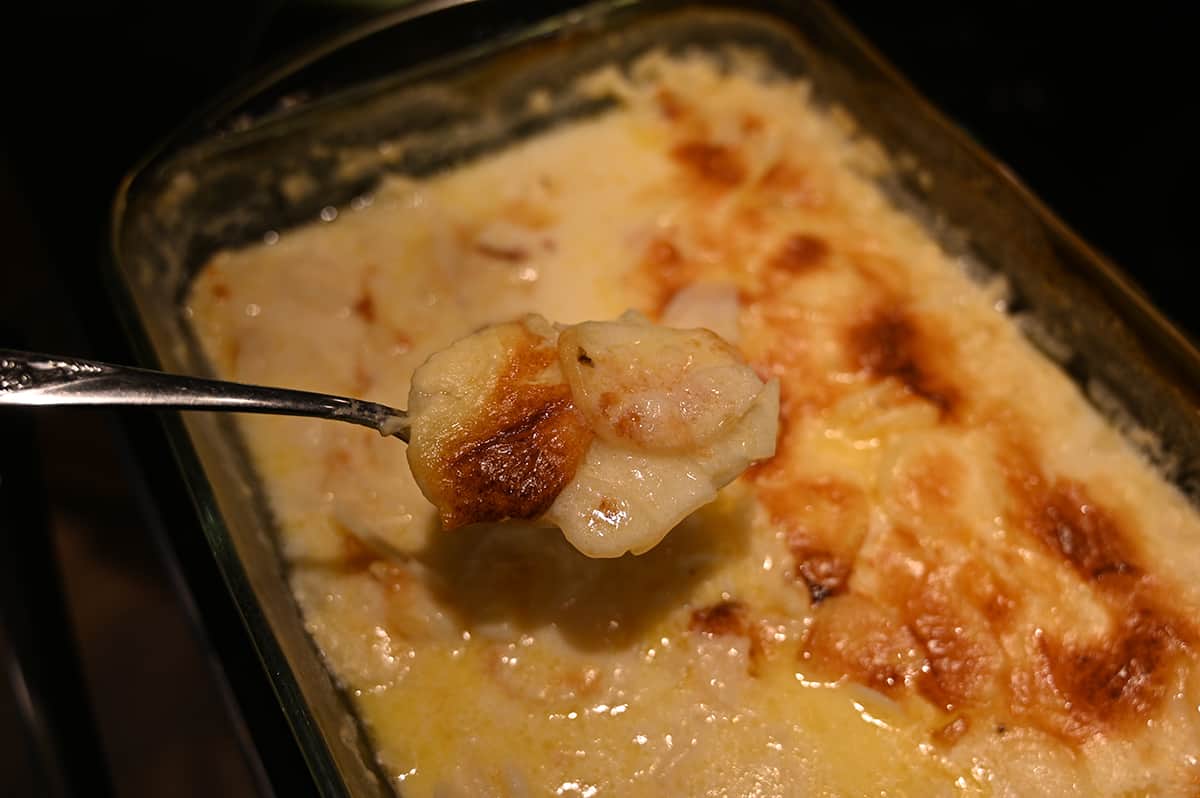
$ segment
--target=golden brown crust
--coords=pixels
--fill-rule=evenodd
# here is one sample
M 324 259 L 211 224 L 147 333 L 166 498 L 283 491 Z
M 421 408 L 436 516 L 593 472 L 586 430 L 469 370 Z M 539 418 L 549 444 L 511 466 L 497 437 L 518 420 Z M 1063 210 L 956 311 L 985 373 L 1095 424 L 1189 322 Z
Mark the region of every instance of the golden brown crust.
M 441 452 L 437 489 L 442 522 L 447 530 L 474 523 L 535 518 L 543 514 L 574 475 L 591 442 L 593 434 L 575 407 L 566 383 L 544 384 L 534 380 L 555 362 L 556 352 L 527 330 L 523 341 L 512 350 L 505 372 L 501 375 L 475 424 Z
M 817 674 L 850 679 L 887 695 L 896 696 L 915 681 L 923 664 L 923 657 L 918 642 L 910 629 L 896 620 L 890 612 L 864 596 L 851 593 L 826 600 L 814 615 L 813 622 L 801 650 L 801 660 L 810 664 Z
M 1053 552 L 1062 557 L 1086 579 L 1098 580 L 1107 576 L 1136 575 L 1138 570 L 1131 561 L 1122 532 L 1113 518 L 1090 498 L 1084 485 L 1068 480 L 1057 480 L 1046 494 L 1035 499 L 1041 507 L 1032 507 L 1026 522 L 1027 528 Z
M 946 349 L 948 342 L 939 342 L 940 347 L 934 344 L 915 318 L 899 306 L 881 308 L 849 329 L 846 345 L 853 364 L 879 379 L 896 378 L 912 393 L 933 403 L 944 416 L 952 413 L 959 401 L 960 393 L 939 371 L 936 361 Z
M 1115 619 L 1117 628 L 1097 642 L 1085 645 L 1073 645 L 1044 636 L 1038 640 L 1043 668 L 1039 674 L 1044 712 L 1050 716 L 1053 730 L 1069 737 L 1082 738 L 1127 722 L 1150 717 L 1167 696 L 1174 666 L 1184 645 L 1170 620 L 1148 608 L 1133 608 L 1126 617 Z
M 693 611 L 689 625 L 689 630 L 698 631 L 710 636 L 722 636 L 726 635 L 741 636 L 747 634 L 747 614 L 745 606 L 740 601 L 726 600 L 710 606 Z
M 354 304 L 352 308 L 353 313 L 364 322 L 368 324 L 375 322 L 376 314 L 374 300 L 371 294 L 364 292 Z
M 863 491 L 852 484 L 833 479 L 824 479 L 813 482 L 798 482 L 786 479 L 760 479 L 759 495 L 775 522 L 786 529 L 786 541 L 794 562 L 795 572 L 806 585 L 812 601 L 818 603 L 847 589 L 855 558 L 868 530 L 868 505 Z
M 1084 485 L 1070 480 L 1049 480 L 1031 457 L 1032 446 L 1015 446 L 1006 454 L 1013 518 L 1047 552 L 1094 589 L 1108 616 L 1109 629 L 1097 639 L 1077 641 L 1048 633 L 1035 634 L 1027 672 L 1016 676 L 1013 693 L 1013 710 L 1046 730 L 1074 742 L 1151 716 L 1167 696 L 1183 656 L 1192 650 L 1196 636 L 1193 620 L 1177 615 L 1155 580 L 1137 563 L 1132 542 L 1137 534 L 1118 513 L 1098 502 Z
M 820 266 L 826 261 L 830 248 L 824 239 L 808 233 L 797 233 L 788 237 L 771 257 L 768 264 L 769 268 L 787 275 L 803 274 Z
M 726 188 L 736 186 L 746 178 L 746 167 L 740 154 L 734 149 L 724 145 L 702 140 L 690 140 L 678 144 L 671 152 L 673 158 L 693 177 L 713 186 Z
M 998 409 L 1000 458 L 995 465 L 1005 475 L 1011 526 L 1029 539 L 1048 561 L 1058 562 L 1092 587 L 1110 619 L 1109 630 L 1098 639 L 1071 640 L 1035 624 L 1045 604 L 1030 604 L 1022 580 L 1044 580 L 1054 564 L 1014 565 L 1014 574 L 1004 574 L 969 549 L 972 544 L 956 513 L 967 480 L 965 463 L 951 451 L 937 450 L 914 456 L 890 488 L 908 513 L 930 525 L 930 531 L 893 527 L 871 562 L 861 562 L 871 500 L 858 488 L 832 476 L 800 479 L 806 454 L 791 434 L 793 425 L 829 410 L 856 389 L 830 378 L 830 364 L 818 358 L 821 345 L 787 292 L 810 277 L 843 268 L 858 282 L 861 303 L 843 310 L 838 323 L 843 364 L 872 383 L 895 383 L 905 396 L 936 408 L 936 425 L 982 427 L 955 344 L 915 302 L 906 267 L 850 238 L 796 232 L 767 252 L 757 277 L 742 292 L 743 309 L 762 326 L 762 339 L 771 348 L 753 353 L 760 374 L 782 379 L 782 429 L 776 457 L 749 472 L 757 494 L 793 557 L 791 573 L 813 603 L 813 620 L 800 654 L 814 673 L 856 681 L 890 695 L 917 694 L 953 715 L 932 736 L 939 745 L 952 746 L 967 733 L 975 713 L 1000 713 L 1074 742 L 1153 714 L 1164 700 L 1178 661 L 1190 651 L 1191 625 L 1167 612 L 1159 590 L 1137 562 L 1132 533 L 1115 510 L 1101 506 L 1078 481 L 1046 479 L 1029 431 L 1012 409 Z M 720 254 L 721 262 L 745 269 L 734 244 L 762 228 L 773 209 L 802 207 L 814 213 L 835 207 L 803 166 L 784 158 L 764 171 L 722 228 L 695 231 L 701 247 Z M 678 98 L 659 97 L 660 110 L 677 125 L 681 138 L 671 154 L 692 180 L 688 196 L 697 214 L 705 212 L 715 191 L 742 185 L 748 176 L 738 147 L 707 142 Z M 652 242 L 642 259 L 641 273 L 648 278 L 659 308 L 700 273 L 676 245 L 661 238 Z M 739 603 L 736 609 L 720 605 L 693 617 L 690 628 L 743 634 L 757 623 Z M 868 577 L 856 588 L 855 575 L 862 568 Z M 758 135 L 752 124 L 743 134 Z
M 476 433 L 459 444 L 446 459 L 443 475 L 442 495 L 449 499 L 442 516 L 445 527 L 451 529 L 468 524 L 516 518 L 535 518 L 543 514 L 574 474 L 591 436 L 574 409 L 567 386 L 522 391 L 519 399 L 510 406 L 514 414 L 509 418 L 495 419 L 496 427 L 483 434 Z

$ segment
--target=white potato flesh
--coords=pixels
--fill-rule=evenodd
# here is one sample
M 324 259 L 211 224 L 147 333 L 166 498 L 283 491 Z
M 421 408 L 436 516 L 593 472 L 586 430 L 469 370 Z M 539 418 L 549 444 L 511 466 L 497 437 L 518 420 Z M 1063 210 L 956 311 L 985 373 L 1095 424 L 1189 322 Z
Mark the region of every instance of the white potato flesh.
M 611 443 L 652 451 L 685 451 L 709 443 L 744 415 L 764 386 L 754 371 L 742 362 L 735 348 L 707 329 L 679 330 L 656 326 L 636 314 L 627 314 L 617 321 L 583 323 L 563 330 L 559 338 L 560 363 L 578 405 L 597 435 Z
M 647 451 L 595 439 L 571 481 L 566 485 L 544 517 L 561 528 L 571 544 L 589 557 L 618 557 L 628 551 L 638 555 L 656 546 L 670 530 L 696 510 L 716 498 L 718 490 L 737 478 L 747 467 L 774 454 L 778 429 L 779 385 L 774 380 L 760 389 L 743 416 L 716 438 L 691 450 Z
M 556 327 L 538 316 L 482 330 L 432 357 L 414 374 L 409 409 L 412 424 L 409 459 L 419 487 L 440 510 L 445 527 L 518 518 L 544 521 L 559 527 L 572 545 L 590 557 L 613 557 L 650 550 L 679 522 L 717 496 L 717 492 L 755 462 L 773 456 L 778 429 L 779 383 L 765 384 L 732 346 L 708 329 L 679 330 L 655 325 L 636 313 L 629 313 L 617 320 Z
M 740 340 L 739 325 L 740 304 L 736 285 L 726 282 L 697 281 L 687 285 L 675 293 L 662 312 L 659 322 L 664 326 L 684 329 L 703 328 L 713 331 L 726 341 L 736 345 Z

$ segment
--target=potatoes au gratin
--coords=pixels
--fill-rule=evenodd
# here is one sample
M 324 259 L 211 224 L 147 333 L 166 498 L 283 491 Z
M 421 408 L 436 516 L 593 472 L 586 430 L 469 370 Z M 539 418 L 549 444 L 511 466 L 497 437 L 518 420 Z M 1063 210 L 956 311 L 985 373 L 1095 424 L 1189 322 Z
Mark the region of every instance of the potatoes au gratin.
M 841 117 L 813 103 L 806 83 L 746 66 L 722 70 L 705 58 L 652 56 L 589 76 L 583 88 L 619 99 L 610 111 L 564 124 L 426 179 L 389 178 L 369 199 L 257 246 L 216 254 L 195 281 L 187 309 L 216 372 L 224 378 L 352 395 L 415 409 L 444 424 L 455 411 L 452 368 L 412 374 L 456 341 L 493 324 L 497 353 L 526 347 L 587 403 L 591 455 L 561 448 L 580 476 L 536 507 L 536 516 L 597 519 L 562 534 L 541 524 L 508 521 L 470 496 L 469 464 L 449 480 L 437 462 L 366 430 L 293 418 L 246 417 L 240 425 L 268 493 L 298 606 L 331 672 L 355 702 L 383 769 L 406 796 L 1200 795 L 1200 519 L 1184 497 L 1150 467 L 1004 313 L 1002 288 L 977 281 L 881 192 Z M 706 346 L 730 346 L 780 402 L 774 453 L 716 493 L 728 470 L 760 457 L 746 448 L 730 454 L 693 487 L 716 499 L 679 518 L 681 485 L 665 485 L 663 497 L 592 458 L 626 444 L 679 445 L 671 401 L 660 402 L 662 424 L 640 424 L 638 387 L 600 369 L 604 349 L 623 342 L 583 323 L 622 317 L 625 324 L 712 330 Z M 608 545 L 603 531 L 630 508 L 604 505 L 605 497 L 675 527 L 659 544 Z M 739 419 L 772 400 L 740 375 L 721 414 Z M 699 435 L 720 436 L 729 430 L 700 413 Z M 420 481 L 444 500 L 441 514 L 421 493 Z M 487 407 L 502 407 L 511 395 L 500 386 Z

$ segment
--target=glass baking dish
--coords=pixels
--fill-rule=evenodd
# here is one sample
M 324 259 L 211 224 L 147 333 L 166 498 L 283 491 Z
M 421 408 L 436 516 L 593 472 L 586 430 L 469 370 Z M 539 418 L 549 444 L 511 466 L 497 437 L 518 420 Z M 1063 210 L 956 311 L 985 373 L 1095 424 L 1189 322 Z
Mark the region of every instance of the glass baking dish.
M 1199 352 L 1120 271 L 1084 243 L 1005 170 L 919 96 L 828 6 L 811 2 L 683 3 L 670 0 L 614 0 L 583 6 L 435 0 L 413 5 L 313 48 L 292 62 L 248 84 L 197 117 L 125 180 L 114 205 L 111 270 L 114 297 L 143 365 L 191 374 L 209 371 L 181 307 L 190 279 L 215 250 L 247 244 L 318 218 L 324 211 L 360 201 L 385 173 L 428 175 L 578 116 L 601 112 L 609 103 L 568 91 L 572 79 L 605 63 L 626 63 L 650 48 L 700 47 L 718 54 L 731 44 L 757 48 L 779 69 L 809 77 L 820 102 L 845 108 L 865 134 L 879 142 L 899 166 L 881 180 L 890 195 L 924 222 L 945 248 L 988 273 L 1003 273 L 1012 287 L 1011 308 L 1030 335 L 1194 502 L 1200 497 Z M 168 418 L 168 430 L 210 545 L 321 795 L 392 795 L 347 698 L 338 691 L 304 629 L 274 544 L 271 514 L 230 418 L 195 414 Z M 527 102 L 536 89 L 545 102 Z

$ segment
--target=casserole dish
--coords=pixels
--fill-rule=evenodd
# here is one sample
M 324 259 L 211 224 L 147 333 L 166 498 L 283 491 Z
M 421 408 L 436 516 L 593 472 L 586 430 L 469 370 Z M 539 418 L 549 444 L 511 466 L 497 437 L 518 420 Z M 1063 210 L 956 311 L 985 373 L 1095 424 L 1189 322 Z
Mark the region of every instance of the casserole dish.
M 627 63 L 651 48 L 719 48 L 735 42 L 766 53 L 775 69 L 809 78 L 818 103 L 841 105 L 903 167 L 881 177 L 885 192 L 923 221 L 946 251 L 1008 278 L 1012 309 L 1037 344 L 1072 375 L 1107 416 L 1135 436 L 1148 454 L 1193 500 L 1197 493 L 1200 436 L 1193 421 L 1200 364 L 1196 350 L 1150 306 L 1134 286 L 1080 241 L 1010 177 L 908 89 L 834 13 L 820 4 L 686 5 L 672 2 L 604 3 L 568 10 L 564 7 L 524 8 L 517 20 L 502 3 L 418 5 L 325 46 L 200 118 L 126 180 L 116 203 L 113 232 L 113 277 L 131 331 L 148 366 L 200 374 L 208 368 L 182 309 L 193 276 L 214 252 L 263 240 L 360 202 L 386 173 L 425 177 L 567 121 L 605 110 L 607 101 L 562 90 L 575 78 L 608 63 Z M 261 485 L 232 423 L 204 415 L 173 422 L 176 450 L 219 563 L 319 787 L 327 795 L 387 795 L 389 790 L 349 704 L 333 684 L 307 634 L 289 591 Z M 526 102 L 532 91 L 540 89 L 545 102 Z

